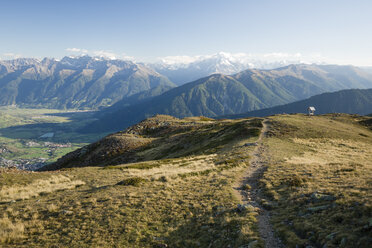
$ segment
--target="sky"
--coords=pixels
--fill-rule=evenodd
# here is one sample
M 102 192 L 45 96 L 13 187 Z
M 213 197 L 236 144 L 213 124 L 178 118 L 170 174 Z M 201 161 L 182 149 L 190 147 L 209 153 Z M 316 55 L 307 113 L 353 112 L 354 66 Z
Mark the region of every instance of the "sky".
M 222 51 L 232 53 L 263 54 L 300 54 L 304 56 L 323 57 L 328 63 L 363 65 L 372 65 L 372 0 L 209 0 L 62 0 L 0 0 L 0 59 L 11 59 L 17 57 L 34 57 L 39 58 L 48 57 L 61 58 L 67 55 L 89 54 L 95 56 L 103 56 L 149 62 L 165 57 L 185 55 L 192 56 L 213 54 Z

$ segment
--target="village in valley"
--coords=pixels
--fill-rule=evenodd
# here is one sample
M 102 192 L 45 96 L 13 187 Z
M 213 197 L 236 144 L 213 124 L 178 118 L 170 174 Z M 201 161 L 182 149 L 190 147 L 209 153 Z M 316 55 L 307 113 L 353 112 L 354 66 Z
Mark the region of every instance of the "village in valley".
M 13 105 L 8 107 L 0 107 L 0 168 L 13 168 L 31 171 L 36 170 L 56 160 L 65 154 L 83 146 L 89 142 L 95 140 L 105 134 L 82 135 L 74 131 L 85 123 L 90 121 L 90 114 L 85 111 L 71 111 L 40 109 L 23 109 Z M 77 118 L 77 121 L 71 121 L 71 118 Z
M 36 142 L 38 141 L 21 141 L 24 145 L 25 148 L 29 147 L 30 148 L 35 148 L 42 149 L 47 155 L 47 157 L 29 158 L 23 158 L 9 159 L 3 158 L 12 154 L 12 151 L 8 149 L 5 145 L 0 145 L 0 167 L 10 168 L 14 168 L 24 170 L 28 170 L 32 171 L 40 168 L 47 164 L 49 160 L 53 159 L 56 155 L 56 151 L 62 148 L 71 148 L 72 144 L 70 143 L 57 143 L 46 141 Z

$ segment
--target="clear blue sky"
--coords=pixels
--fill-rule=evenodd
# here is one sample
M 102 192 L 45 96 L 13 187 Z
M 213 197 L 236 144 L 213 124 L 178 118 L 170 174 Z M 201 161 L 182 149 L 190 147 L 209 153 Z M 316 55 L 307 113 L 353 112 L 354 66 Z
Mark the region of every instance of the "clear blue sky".
M 5 59 L 15 53 L 24 57 L 60 57 L 73 53 L 66 48 L 77 48 L 92 51 L 108 51 L 115 54 L 132 56 L 140 60 L 153 60 L 158 57 L 174 55 L 189 55 L 210 54 L 222 51 L 230 52 L 263 53 L 277 52 L 290 53 L 319 53 L 324 56 L 351 64 L 372 65 L 372 0 L 366 0 L 205 0 L 60 0 L 0 0 L 0 58 Z

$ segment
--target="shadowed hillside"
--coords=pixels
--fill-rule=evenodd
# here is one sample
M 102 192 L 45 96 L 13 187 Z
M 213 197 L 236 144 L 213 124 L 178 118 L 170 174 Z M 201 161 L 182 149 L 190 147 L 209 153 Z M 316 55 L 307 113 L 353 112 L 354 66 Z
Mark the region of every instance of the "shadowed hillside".
M 244 121 L 233 122 L 229 121 L 218 121 L 203 117 L 195 117 L 187 119 L 179 119 L 169 116 L 158 115 L 147 119 L 121 132 L 110 135 L 99 141 L 68 154 L 57 161 L 56 163 L 43 167 L 42 170 L 50 170 L 73 167 L 113 165 L 125 163 L 161 159 L 176 158 L 191 155 L 199 155 L 215 153 L 225 145 L 231 141 L 240 138 L 258 135 L 261 124 L 259 119 L 255 119 Z
M 307 113 L 308 106 L 314 106 L 316 109 L 316 114 L 336 113 L 344 113 L 365 115 L 369 114 L 372 110 L 372 89 L 368 89 L 364 90 L 352 89 L 354 90 L 346 90 L 330 93 L 326 93 L 311 97 L 308 99 L 288 104 L 265 109 L 254 111 L 236 115 L 226 116 L 224 117 L 229 118 L 242 118 L 252 116 L 265 116 L 286 113 Z

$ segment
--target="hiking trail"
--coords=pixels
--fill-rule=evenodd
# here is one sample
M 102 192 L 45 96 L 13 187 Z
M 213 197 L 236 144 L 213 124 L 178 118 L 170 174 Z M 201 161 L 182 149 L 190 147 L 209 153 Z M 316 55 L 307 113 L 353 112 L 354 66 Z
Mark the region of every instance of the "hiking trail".
M 267 120 L 266 118 L 262 123 L 263 125 L 261 132 L 257 141 L 256 140 L 257 145 L 251 155 L 250 166 L 247 168 L 242 177 L 239 178 L 236 183 L 234 189 L 238 197 L 240 198 L 243 205 L 251 205 L 256 208 L 259 208 L 257 219 L 258 219 L 258 225 L 260 237 L 264 240 L 266 248 L 277 248 L 282 247 L 280 240 L 275 236 L 274 231 L 270 223 L 270 216 L 269 211 L 265 209 L 259 204 L 260 194 L 260 189 L 258 184 L 259 180 L 263 175 L 264 171 L 266 170 L 267 160 L 265 156 L 266 149 L 263 143 L 263 139 L 268 131 Z M 248 190 L 243 187 L 248 184 L 251 187 Z

